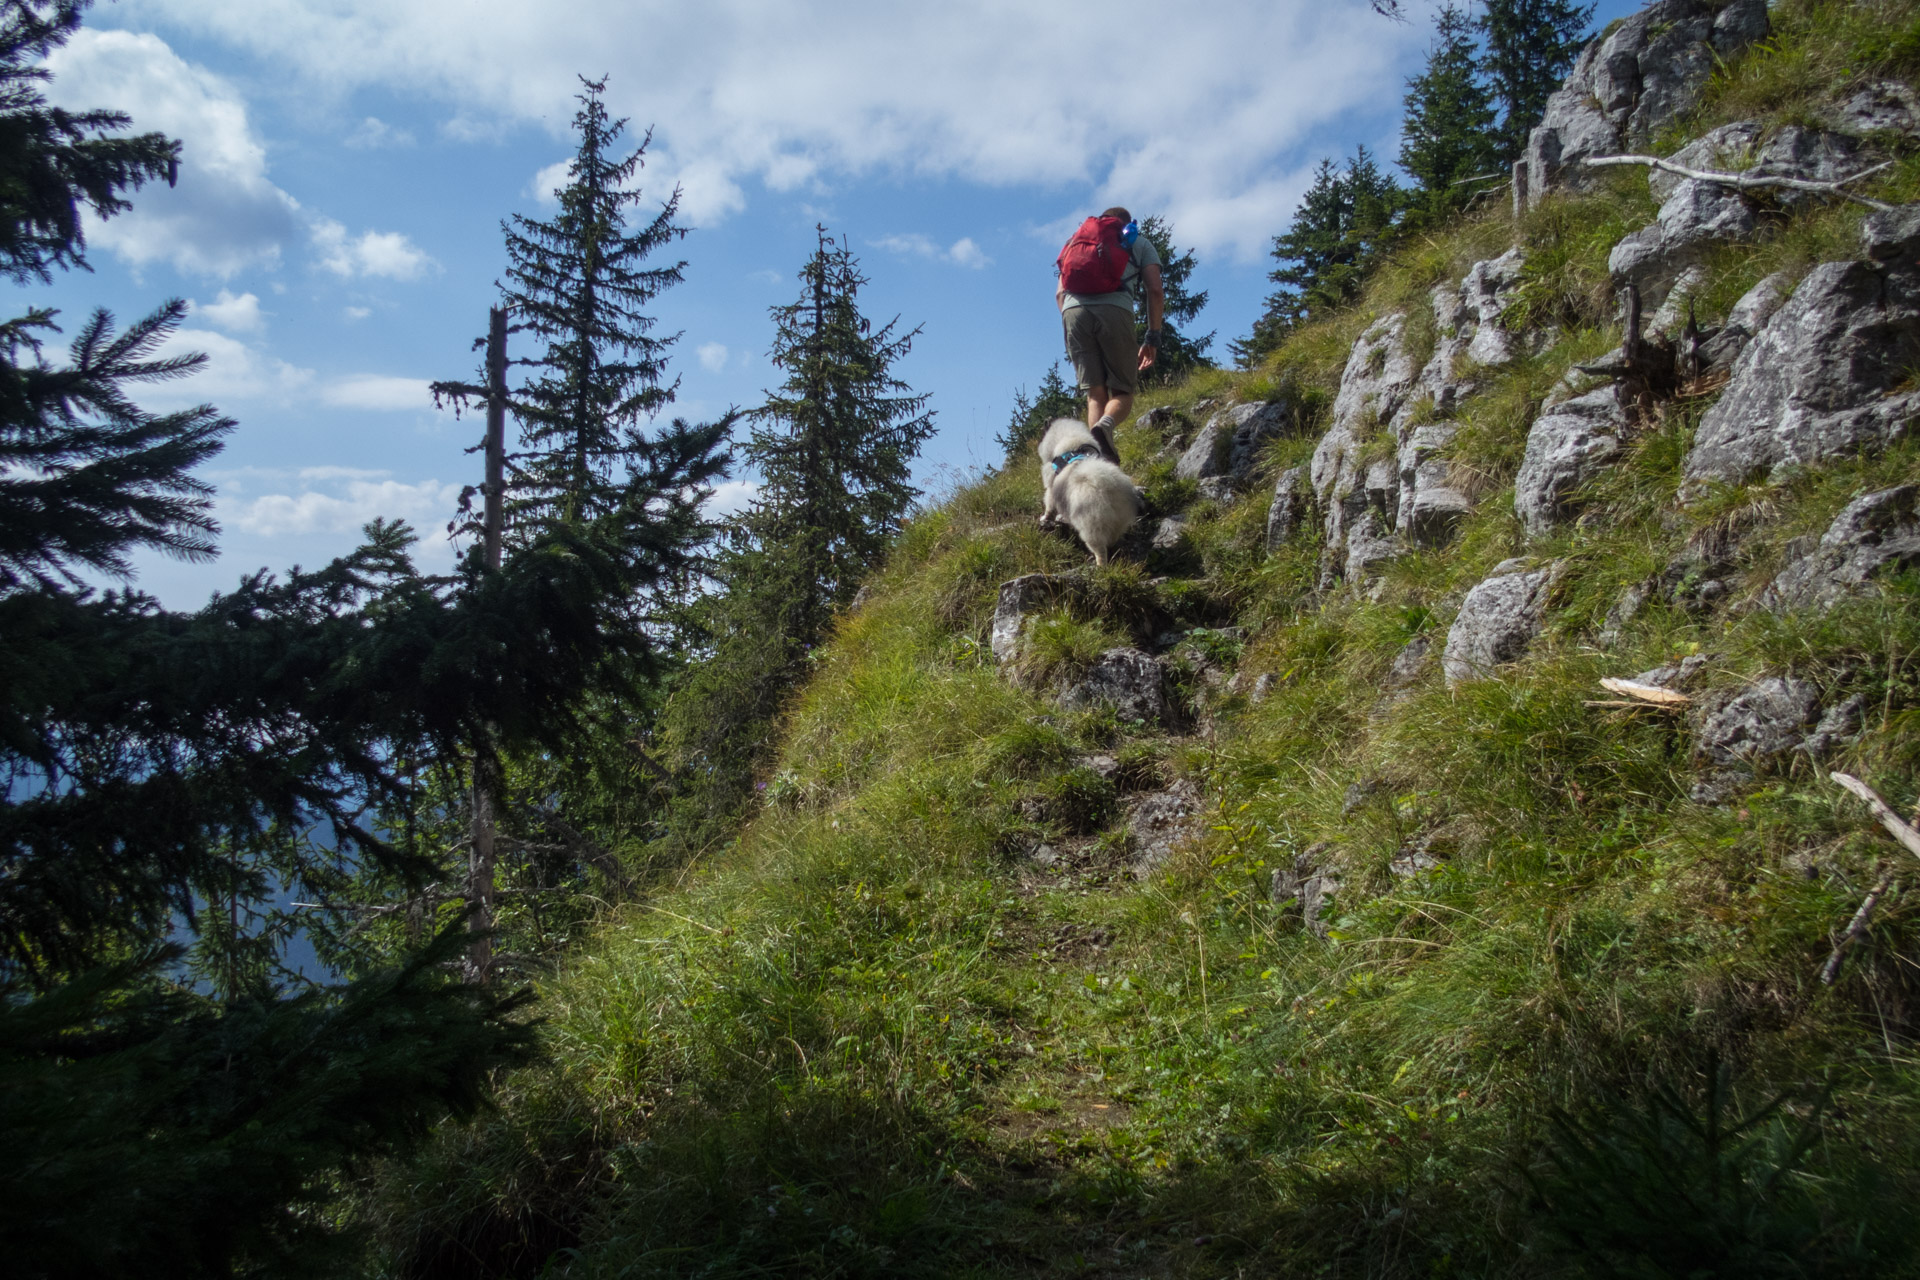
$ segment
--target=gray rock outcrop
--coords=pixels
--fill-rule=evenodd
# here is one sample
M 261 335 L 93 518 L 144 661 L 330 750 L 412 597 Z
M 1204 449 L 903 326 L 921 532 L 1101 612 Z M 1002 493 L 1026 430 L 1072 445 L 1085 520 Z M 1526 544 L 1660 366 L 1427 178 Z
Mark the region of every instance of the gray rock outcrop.
M 1650 169 L 1649 187 L 1662 204 L 1654 222 L 1622 239 L 1611 252 L 1608 266 L 1617 284 L 1637 284 L 1646 303 L 1657 305 L 1685 271 L 1701 262 L 1717 243 L 1750 238 L 1760 226 L 1763 205 L 1795 209 L 1814 198 L 1810 193 L 1780 187 L 1761 193 L 1745 192 L 1717 183 Z M 1743 120 L 1717 128 L 1672 155 L 1674 163 L 1698 170 L 1739 171 L 1753 177 L 1785 177 L 1830 182 L 1856 170 L 1857 143 L 1842 135 L 1788 125 L 1768 130 L 1757 120 Z
M 1306 467 L 1293 467 L 1282 471 L 1276 480 L 1266 526 L 1266 547 L 1269 553 L 1277 549 L 1306 526 L 1312 515 L 1312 491 Z
M 1814 545 L 1797 548 L 1800 553 L 1776 577 L 1759 599 L 1766 608 L 1825 609 L 1884 572 L 1895 572 L 1920 564 L 1920 519 L 1916 519 L 1916 497 L 1920 497 L 1920 486 L 1904 485 L 1858 497 L 1841 511 Z
M 1311 488 L 1324 515 L 1326 559 L 1321 584 L 1343 578 L 1356 582 L 1408 544 L 1438 545 L 1447 541 L 1472 504 L 1453 483 L 1445 453 L 1457 429 L 1449 419 L 1459 401 L 1479 388 L 1479 370 L 1504 364 L 1531 346 L 1530 335 L 1509 332 L 1502 319 L 1520 279 L 1525 257 L 1517 250 L 1472 265 L 1460 280 L 1435 287 L 1430 298 L 1437 336 L 1432 354 L 1417 366 L 1407 342 L 1407 316 L 1399 312 L 1382 318 L 1361 335 L 1351 352 L 1328 430 L 1317 446 L 1310 469 Z
M 1243 480 L 1250 475 L 1265 443 L 1285 433 L 1290 417 L 1288 406 L 1281 400 L 1233 406 L 1214 414 L 1195 434 L 1191 442 L 1176 464 L 1175 473 L 1179 478 L 1200 480 L 1221 475 Z
M 1519 659 L 1541 628 L 1549 590 L 1557 574 L 1557 564 L 1530 569 L 1526 560 L 1503 561 L 1492 574 L 1469 591 L 1449 631 L 1441 663 L 1448 686 L 1493 674 L 1498 666 Z
M 1878 81 L 1860 88 L 1828 113 L 1826 122 L 1836 130 L 1858 136 L 1888 134 L 1911 137 L 1920 132 L 1920 95 L 1911 87 L 1899 81 Z
M 1142 880 L 1168 861 L 1180 846 L 1199 836 L 1205 829 L 1203 802 L 1199 787 L 1189 779 L 1182 779 L 1165 790 L 1140 794 L 1127 803 L 1127 846 L 1132 857 L 1131 872 Z
M 1529 536 L 1540 536 L 1571 513 L 1574 493 L 1618 457 L 1627 417 L 1617 384 L 1609 384 L 1562 403 L 1537 418 L 1530 429 L 1521 466 L 1515 481 L 1515 512 Z
M 1717 9 L 1702 0 L 1656 0 L 1587 45 L 1562 87 L 1548 99 L 1541 122 L 1530 134 L 1526 151 L 1530 191 L 1541 194 L 1557 186 L 1587 186 L 1598 174 L 1577 163 L 1584 158 L 1642 148 L 1659 128 L 1695 104 L 1716 63 L 1768 33 L 1767 0 L 1735 0 Z
M 1690 485 L 1709 480 L 1738 483 L 1779 474 L 1787 468 L 1874 449 L 1905 434 L 1920 407 L 1920 392 L 1896 392 L 1920 358 L 1920 205 L 1870 215 L 1862 231 L 1869 261 L 1826 263 L 1811 271 L 1734 363 L 1726 393 L 1703 417 L 1682 470 Z
M 1787 300 L 1790 281 L 1784 272 L 1776 272 L 1762 279 L 1733 306 L 1725 324 L 1704 343 L 1701 350 L 1702 358 L 1709 369 L 1730 367 L 1745 348 Z
M 1697 737 L 1697 749 L 1704 759 L 1714 765 L 1752 764 L 1786 754 L 1802 744 L 1821 713 L 1818 689 L 1810 683 L 1792 677 L 1772 676 L 1761 679 L 1704 715 Z
M 1157 659 L 1137 649 L 1119 648 L 1106 651 L 1072 684 L 1060 693 L 1058 701 L 1065 709 L 1078 710 L 1104 705 L 1112 707 L 1122 722 L 1139 721 L 1153 726 L 1170 722 L 1170 703 L 1167 695 L 1165 670 Z
M 1064 582 L 1053 575 L 1031 574 L 1008 581 L 1000 587 L 990 631 L 991 648 L 996 662 L 1003 665 L 1014 660 L 1018 655 L 1028 622 L 1032 616 L 1054 606 L 1066 589 Z

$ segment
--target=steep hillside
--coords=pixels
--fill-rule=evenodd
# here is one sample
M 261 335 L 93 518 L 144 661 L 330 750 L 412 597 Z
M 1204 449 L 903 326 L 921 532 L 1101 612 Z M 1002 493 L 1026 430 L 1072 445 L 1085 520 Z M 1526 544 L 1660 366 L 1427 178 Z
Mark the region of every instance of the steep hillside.
M 1295 334 L 1259 371 L 1204 374 L 1155 399 L 1119 440 L 1156 513 L 1118 565 L 1095 571 L 1069 537 L 1040 532 L 1037 467 L 1021 458 L 916 519 L 794 706 L 762 809 L 733 844 L 612 917 L 542 995 L 555 1062 L 510 1080 L 500 1116 L 444 1134 L 430 1162 L 371 1175 L 366 1190 L 393 1275 L 1184 1275 L 1911 1274 L 1907 1205 L 1920 1185 L 1920 950 L 1911 861 L 1827 773 L 1857 774 L 1905 813 L 1920 799 L 1920 513 L 1920 204 L 1920 4 L 1662 0 L 1596 40 L 1532 139 L 1524 214 L 1503 204 L 1399 254 L 1350 314 Z M 1625 150 L 1748 177 L 1747 187 L 1579 161 Z M 1819 975 L 1882 873 L 1892 876 L 1830 985 Z M 1830 182 L 1870 170 L 1842 196 L 1750 180 Z M 1645 321 L 1630 327 L 1618 299 L 1632 285 Z

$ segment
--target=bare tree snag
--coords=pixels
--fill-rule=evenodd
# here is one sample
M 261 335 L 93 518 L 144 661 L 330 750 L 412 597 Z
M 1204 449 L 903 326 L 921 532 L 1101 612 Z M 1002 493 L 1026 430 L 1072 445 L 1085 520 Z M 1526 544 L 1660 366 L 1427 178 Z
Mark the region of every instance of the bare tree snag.
M 1616 155 L 1583 158 L 1581 162 L 1589 167 L 1606 167 L 1632 165 L 1654 168 L 1686 178 L 1744 190 L 1778 188 L 1805 191 L 1833 196 L 1860 204 L 1877 211 L 1888 211 L 1894 206 L 1846 191 L 1842 186 L 1860 180 L 1889 167 L 1893 162 L 1889 161 L 1841 179 L 1829 181 L 1730 173 L 1689 168 L 1658 157 L 1643 155 Z

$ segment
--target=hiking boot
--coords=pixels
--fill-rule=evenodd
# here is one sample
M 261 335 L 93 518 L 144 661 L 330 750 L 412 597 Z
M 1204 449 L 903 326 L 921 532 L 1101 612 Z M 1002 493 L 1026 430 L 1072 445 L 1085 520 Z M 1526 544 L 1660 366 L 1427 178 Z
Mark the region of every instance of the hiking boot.
M 1106 460 L 1116 465 L 1120 464 L 1120 457 L 1113 443 L 1107 428 L 1101 425 L 1094 425 L 1089 429 L 1102 456 Z

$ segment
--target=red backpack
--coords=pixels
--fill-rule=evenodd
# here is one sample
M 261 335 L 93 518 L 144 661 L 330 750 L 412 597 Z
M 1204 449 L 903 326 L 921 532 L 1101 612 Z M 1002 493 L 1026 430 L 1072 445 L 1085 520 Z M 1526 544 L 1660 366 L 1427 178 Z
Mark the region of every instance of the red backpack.
M 1130 255 L 1121 238 L 1125 222 L 1115 217 L 1097 216 L 1087 218 L 1074 233 L 1057 258 L 1062 284 L 1068 292 L 1085 295 L 1114 293 L 1122 289 Z

